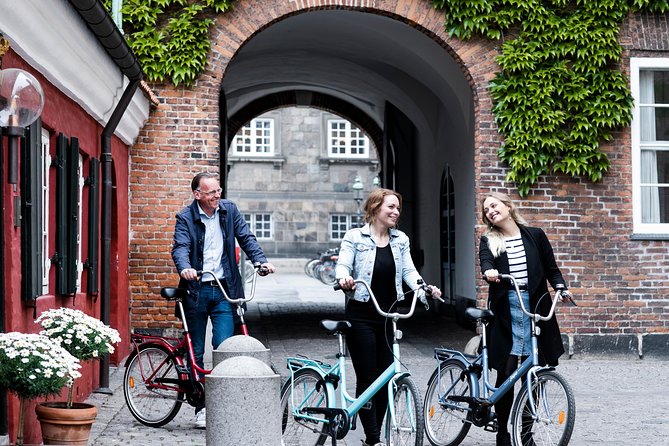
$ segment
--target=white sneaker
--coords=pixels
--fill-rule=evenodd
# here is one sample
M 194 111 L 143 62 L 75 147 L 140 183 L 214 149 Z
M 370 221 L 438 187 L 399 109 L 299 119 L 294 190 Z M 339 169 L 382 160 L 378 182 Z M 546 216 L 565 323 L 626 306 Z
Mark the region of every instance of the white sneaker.
M 206 429 L 206 409 L 202 409 L 195 415 L 195 419 L 194 426 L 199 429 Z

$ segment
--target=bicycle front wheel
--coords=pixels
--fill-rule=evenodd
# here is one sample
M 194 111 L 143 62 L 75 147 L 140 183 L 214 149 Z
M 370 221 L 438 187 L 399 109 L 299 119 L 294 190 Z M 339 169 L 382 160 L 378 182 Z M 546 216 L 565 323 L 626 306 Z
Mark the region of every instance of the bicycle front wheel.
M 441 363 L 429 379 L 424 405 L 425 427 L 428 440 L 433 446 L 455 446 L 463 442 L 472 424 L 466 420 L 469 411 L 468 402 L 448 400 L 448 396 L 472 396 L 472 390 L 469 384 L 468 375 L 462 362 L 455 360 L 447 360 Z
M 388 403 L 393 404 L 395 415 L 395 423 L 390 417 L 390 412 L 386 416 L 386 438 L 388 446 L 423 446 L 424 428 L 423 411 L 421 405 L 422 401 L 418 390 L 413 380 L 410 377 L 406 376 L 401 378 L 397 381 L 393 400 Z
M 572 389 L 564 378 L 555 371 L 539 371 L 532 387 L 532 395 L 536 409 L 536 419 L 532 414 L 527 386 L 523 385 L 514 404 L 512 414 L 512 432 L 514 443 L 519 445 L 532 444 L 539 446 L 565 446 L 569 443 L 575 422 L 575 401 Z
M 281 409 L 282 446 L 300 446 L 323 445 L 328 438 L 324 431 L 326 427 L 324 415 L 312 415 L 307 419 L 303 410 L 306 407 L 320 407 L 325 408 L 329 407 L 328 397 L 320 375 L 312 369 L 303 369 L 296 371 L 291 381 L 290 377 L 282 388 L 280 405 Z M 317 417 L 320 421 L 313 419 Z
M 124 375 L 123 386 L 125 400 L 132 415 L 142 424 L 152 427 L 160 427 L 174 419 L 181 407 L 184 397 L 179 384 L 179 376 L 176 360 L 166 348 L 159 345 L 143 345 L 131 355 Z

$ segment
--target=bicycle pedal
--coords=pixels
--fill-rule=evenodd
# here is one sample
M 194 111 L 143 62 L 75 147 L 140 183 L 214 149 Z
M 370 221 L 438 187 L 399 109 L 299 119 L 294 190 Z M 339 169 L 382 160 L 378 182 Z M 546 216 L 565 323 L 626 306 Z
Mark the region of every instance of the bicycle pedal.
M 496 418 L 494 418 L 494 419 L 484 426 L 484 430 L 490 432 L 497 432 L 498 430 L 498 423 Z
M 367 410 L 371 410 L 372 406 L 372 402 L 370 400 L 361 407 L 361 411 L 362 409 Z

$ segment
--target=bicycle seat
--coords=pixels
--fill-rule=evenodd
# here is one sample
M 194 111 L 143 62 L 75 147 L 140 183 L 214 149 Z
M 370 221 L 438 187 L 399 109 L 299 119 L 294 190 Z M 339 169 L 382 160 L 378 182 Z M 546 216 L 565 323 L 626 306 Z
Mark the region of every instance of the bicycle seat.
M 174 300 L 183 300 L 187 296 L 188 292 L 186 289 L 183 288 L 165 287 L 161 289 L 161 297 L 162 297 L 169 301 Z
M 343 320 L 345 321 L 322 320 L 320 323 L 321 328 L 329 334 L 333 334 L 339 332 L 344 332 L 351 327 L 350 322 Z
M 494 318 L 494 313 L 490 310 L 471 307 L 465 310 L 466 316 L 472 319 L 477 320 L 481 320 L 485 323 L 491 322 Z

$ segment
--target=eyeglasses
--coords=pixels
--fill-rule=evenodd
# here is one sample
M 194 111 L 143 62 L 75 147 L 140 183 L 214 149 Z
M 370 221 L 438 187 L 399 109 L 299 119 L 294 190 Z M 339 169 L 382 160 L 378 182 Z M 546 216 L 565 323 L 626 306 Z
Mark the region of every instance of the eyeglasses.
M 222 192 L 222 188 L 220 188 L 207 192 L 203 192 L 199 189 L 196 189 L 197 192 L 207 197 L 211 197 L 216 195 L 220 195 Z

